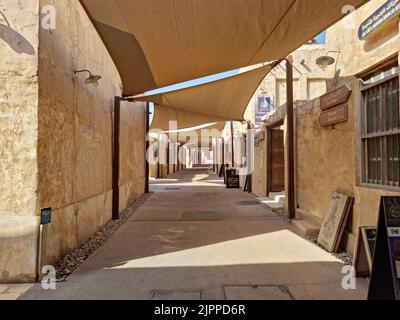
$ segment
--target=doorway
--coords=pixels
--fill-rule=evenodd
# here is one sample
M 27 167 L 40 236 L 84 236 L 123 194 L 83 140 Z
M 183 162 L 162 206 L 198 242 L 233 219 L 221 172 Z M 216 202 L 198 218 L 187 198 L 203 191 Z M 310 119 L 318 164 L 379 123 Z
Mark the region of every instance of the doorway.
M 281 192 L 285 190 L 285 159 L 284 136 L 284 132 L 283 123 L 271 128 L 267 128 L 267 144 L 268 142 L 267 153 L 268 157 L 267 158 L 267 189 L 268 195 L 272 192 Z

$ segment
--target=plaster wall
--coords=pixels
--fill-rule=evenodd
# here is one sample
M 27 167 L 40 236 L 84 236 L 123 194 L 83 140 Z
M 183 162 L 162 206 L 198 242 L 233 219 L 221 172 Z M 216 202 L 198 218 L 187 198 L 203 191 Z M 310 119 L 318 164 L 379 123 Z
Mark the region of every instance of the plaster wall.
M 91 235 L 111 219 L 112 193 L 113 101 L 113 97 L 121 95 L 121 82 L 115 66 L 86 14 L 78 1 L 72 0 L 65 1 L 47 0 L 40 3 L 54 5 L 57 13 L 57 30 L 40 30 L 39 73 L 39 129 L 38 148 L 39 182 L 37 211 L 43 207 L 54 207 L 53 223 L 48 228 L 45 263 L 51 264 L 81 244 Z M 120 211 L 132 204 L 144 191 L 145 107 L 144 103 L 121 103 L 120 168 Z M 84 73 L 74 74 L 74 70 L 87 69 L 102 76 L 98 87 L 83 83 L 88 75 Z
M 36 215 L 38 178 L 37 152 L 38 110 L 38 51 L 39 43 L 38 39 L 39 21 L 39 0 L 24 1 L 2 0 L 0 6 L 0 155 L 0 282 L 24 282 L 33 280 L 35 275 L 38 223 Z
M 264 139 L 260 140 L 258 146 L 254 146 L 254 172 L 252 178 L 253 193 L 260 197 L 265 197 L 267 194 L 267 189 L 266 191 L 267 185 L 267 158 L 266 160 L 267 154 L 266 150 L 267 146 L 267 138 L 265 135 Z
M 113 97 L 121 94 L 121 81 L 113 63 L 97 33 L 77 0 L 34 0 L 26 1 L 4 0 L 0 3 L 0 125 L 2 139 L 0 139 L 0 239 L 0 282 L 26 282 L 36 280 L 37 246 L 40 208 L 53 207 L 52 223 L 44 228 L 45 240 L 43 244 L 43 264 L 52 264 L 82 244 L 88 237 L 111 219 L 112 197 Z M 145 103 L 121 103 L 120 211 L 130 205 L 144 192 L 145 176 L 144 150 L 145 146 Z M 56 30 L 46 30 L 41 27 L 40 11 L 43 5 L 53 5 L 56 10 Z M 98 87 L 84 83 L 88 73 L 73 74 L 75 70 L 87 69 L 102 76 Z
M 323 94 L 326 90 L 326 80 L 332 76 L 332 70 L 323 69 L 315 64 L 316 59 L 321 56 L 326 54 L 327 49 L 325 44 L 306 44 L 301 47 L 292 53 L 294 69 L 293 71 L 294 83 L 294 100 L 311 100 Z M 286 104 L 286 61 L 283 61 L 270 72 L 261 84 L 252 98 L 245 113 L 245 119 L 255 122 L 255 114 L 257 97 L 261 95 L 269 96 L 273 98 L 275 108 L 280 106 Z
M 358 77 L 389 58 L 398 56 L 399 44 L 399 19 L 396 18 L 382 29 L 364 41 L 359 40 L 357 34 L 358 26 L 386 1 L 382 0 L 372 0 L 360 9 L 327 30 L 327 38 L 326 51 L 333 50 L 340 50 L 340 56 L 336 53 L 329 53 L 337 59 L 337 65 L 333 65 L 325 69 L 325 85 L 313 84 L 308 83 L 308 88 L 315 85 L 318 89 L 308 96 L 316 98 L 308 102 L 299 103 L 295 109 L 296 173 L 296 202 L 303 213 L 314 215 L 316 221 L 320 221 L 325 217 L 330 194 L 335 191 L 343 192 L 355 197 L 354 209 L 347 225 L 343 243 L 348 252 L 353 252 L 355 239 L 360 225 L 376 225 L 380 199 L 381 195 L 399 195 L 400 191 L 386 189 L 382 187 L 375 188 L 363 186 L 360 179 L 361 157 L 360 140 L 360 111 L 362 107 L 361 85 Z M 352 88 L 352 94 L 349 100 L 349 117 L 347 122 L 337 124 L 335 129 L 321 127 L 318 120 L 321 113 L 319 98 L 314 97 L 339 87 L 345 84 Z M 279 108 L 275 114 L 267 117 L 266 124 L 274 122 L 278 119 L 286 119 Z M 295 85 L 295 96 L 300 97 L 305 94 L 297 94 Z

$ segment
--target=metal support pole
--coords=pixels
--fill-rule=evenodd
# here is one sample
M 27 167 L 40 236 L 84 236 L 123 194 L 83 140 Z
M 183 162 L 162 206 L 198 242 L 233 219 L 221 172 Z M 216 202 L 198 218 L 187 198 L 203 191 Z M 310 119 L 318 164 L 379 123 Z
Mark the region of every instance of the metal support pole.
M 112 216 L 113 220 L 118 220 L 120 215 L 119 214 L 119 187 L 120 165 L 120 112 L 121 98 L 117 96 L 114 99 L 114 131 L 113 136 L 114 134 L 113 145 L 113 154 L 112 177 L 113 193 L 112 212 Z
M 295 200 L 295 186 L 294 153 L 294 109 L 293 86 L 293 59 L 291 55 L 286 59 L 287 73 L 287 118 L 288 152 L 288 193 L 287 197 L 288 201 L 288 209 L 289 219 L 295 219 L 296 215 Z

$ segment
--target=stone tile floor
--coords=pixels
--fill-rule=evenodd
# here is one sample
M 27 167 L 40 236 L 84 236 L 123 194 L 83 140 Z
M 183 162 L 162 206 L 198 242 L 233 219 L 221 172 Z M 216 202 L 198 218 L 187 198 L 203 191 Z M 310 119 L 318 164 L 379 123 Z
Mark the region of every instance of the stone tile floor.
M 33 284 L 0 284 L 0 301 L 9 300 L 16 300 L 33 286 Z
M 253 196 L 240 190 L 227 190 L 220 179 L 206 170 L 196 169 L 182 171 L 164 180 L 153 181 L 151 189 L 154 193 L 112 237 L 62 283 L 57 283 L 57 290 L 43 290 L 40 285 L 36 285 L 23 295 L 22 299 L 44 300 L 53 299 L 120 299 L 124 300 L 137 299 L 203 299 L 207 300 L 226 299 L 341 299 L 366 299 L 367 285 L 366 280 L 357 280 L 357 290 L 346 290 L 342 289 L 343 273 L 343 263 L 332 255 L 300 236 L 288 221 L 278 216 L 265 205 L 246 205 L 255 200 Z M 7 294 L 14 294 L 6 289 Z

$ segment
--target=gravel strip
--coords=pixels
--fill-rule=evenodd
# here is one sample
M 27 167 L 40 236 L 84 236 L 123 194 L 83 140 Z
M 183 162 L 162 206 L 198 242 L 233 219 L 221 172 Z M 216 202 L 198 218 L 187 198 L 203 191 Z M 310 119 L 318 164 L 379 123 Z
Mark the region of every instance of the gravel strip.
M 67 255 L 60 261 L 55 266 L 57 274 L 57 281 L 60 282 L 65 281 L 71 273 L 79 267 L 93 252 L 99 248 L 125 223 L 150 196 L 152 194 L 146 194 L 141 197 L 130 207 L 124 210 L 120 215 L 120 220 L 112 220 L 95 233 L 91 235 L 87 241 L 77 249 L 71 253 Z
M 349 254 L 351 253 L 343 252 L 339 252 L 341 253 L 330 253 L 334 256 L 340 260 L 345 264 L 343 265 L 352 265 L 353 263 L 353 255 Z M 326 251 L 326 249 L 324 248 L 317 242 L 318 236 L 310 236 L 312 237 L 308 237 L 307 239 L 318 246 L 322 249 Z

